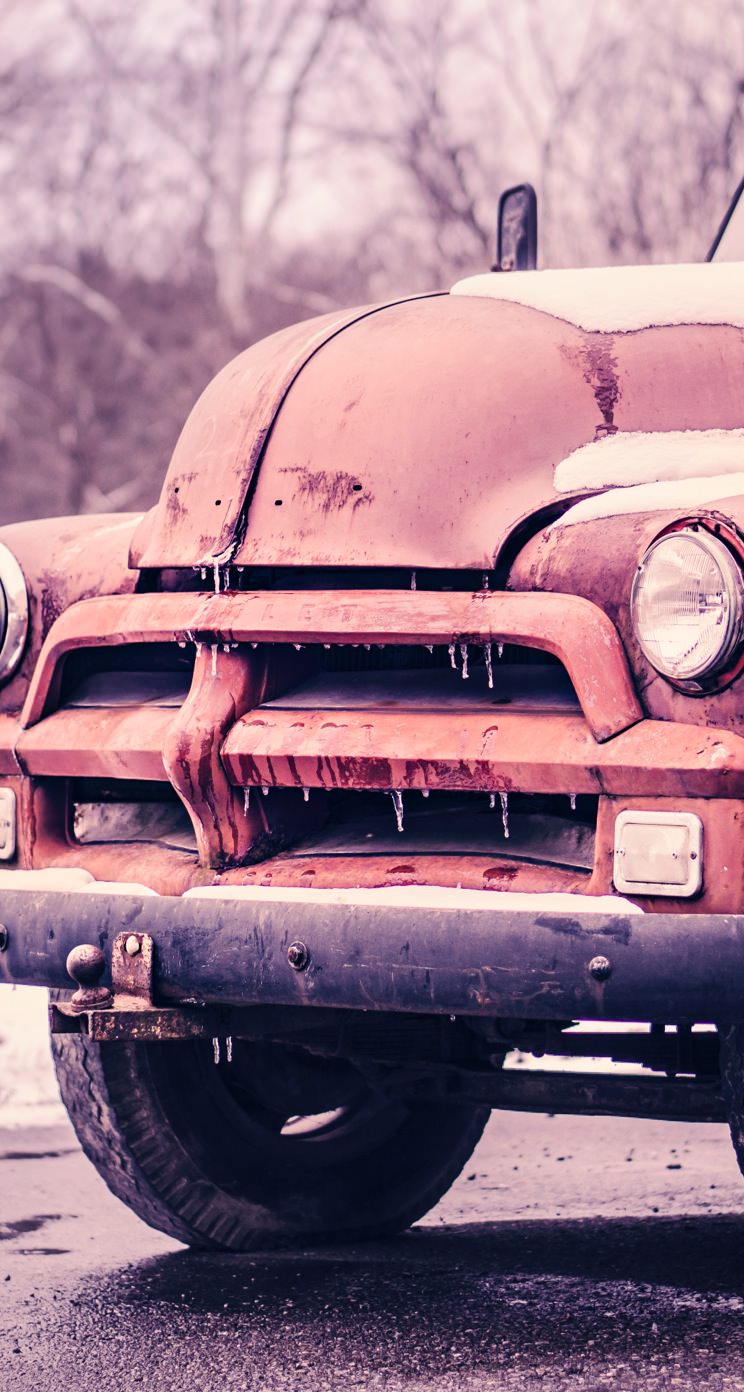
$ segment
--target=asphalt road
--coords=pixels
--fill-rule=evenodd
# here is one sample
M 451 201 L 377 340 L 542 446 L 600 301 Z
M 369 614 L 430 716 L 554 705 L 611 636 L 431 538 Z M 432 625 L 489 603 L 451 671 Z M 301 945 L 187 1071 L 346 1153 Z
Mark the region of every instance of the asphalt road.
M 171 1392 L 242 1388 L 304 1392 L 361 1388 L 411 1392 L 467 1392 L 471 1389 L 644 1389 L 744 1389 L 744 1189 L 724 1127 L 634 1121 L 500 1115 L 493 1120 L 463 1177 L 426 1221 L 398 1240 L 352 1247 L 244 1257 L 191 1253 L 150 1230 L 112 1198 L 79 1151 L 68 1127 L 0 1132 L 0 1386 L 2 1392 L 148 1388 Z

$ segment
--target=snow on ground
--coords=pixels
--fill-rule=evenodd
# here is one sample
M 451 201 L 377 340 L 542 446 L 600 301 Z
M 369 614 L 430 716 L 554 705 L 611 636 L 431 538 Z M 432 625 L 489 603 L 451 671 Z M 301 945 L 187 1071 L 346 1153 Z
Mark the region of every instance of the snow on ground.
M 47 994 L 45 990 L 34 987 L 0 985 L 0 1126 L 49 1125 L 63 1120 L 64 1112 L 58 1092 L 49 1049 L 47 1018 Z

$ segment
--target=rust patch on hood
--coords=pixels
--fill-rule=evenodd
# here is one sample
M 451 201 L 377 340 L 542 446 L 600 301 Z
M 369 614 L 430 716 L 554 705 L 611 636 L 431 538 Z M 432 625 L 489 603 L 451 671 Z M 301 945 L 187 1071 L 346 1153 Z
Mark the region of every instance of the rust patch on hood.
M 596 337 L 588 342 L 582 352 L 585 379 L 592 389 L 602 417 L 602 424 L 597 427 L 595 434 L 596 439 L 615 433 L 618 428 L 614 420 L 614 414 L 620 395 L 620 388 L 617 375 L 618 365 L 614 352 L 614 338 Z
M 349 504 L 355 509 L 361 505 L 370 505 L 373 500 L 372 496 L 356 476 L 342 469 L 333 471 L 313 470 L 304 466 L 289 466 L 280 472 L 290 476 L 290 493 L 306 498 L 309 504 L 327 513 L 338 510 Z M 276 499 L 275 506 L 282 505 L 284 500 Z

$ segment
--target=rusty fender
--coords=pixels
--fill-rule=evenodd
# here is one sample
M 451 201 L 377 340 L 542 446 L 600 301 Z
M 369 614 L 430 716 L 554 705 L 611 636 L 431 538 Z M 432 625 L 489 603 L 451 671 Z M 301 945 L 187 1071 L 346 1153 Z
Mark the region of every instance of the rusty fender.
M 68 953 L 81 943 L 101 947 L 106 961 L 103 985 L 109 985 L 111 948 L 119 932 L 150 934 L 154 943 L 154 996 L 161 1003 L 271 1004 L 545 1019 L 602 1019 L 677 1022 L 744 1021 L 744 916 L 671 914 L 553 913 L 492 908 L 319 902 L 278 897 L 271 902 L 22 890 L 8 890 L 0 897 L 0 980 L 62 988 L 72 986 L 64 968 Z

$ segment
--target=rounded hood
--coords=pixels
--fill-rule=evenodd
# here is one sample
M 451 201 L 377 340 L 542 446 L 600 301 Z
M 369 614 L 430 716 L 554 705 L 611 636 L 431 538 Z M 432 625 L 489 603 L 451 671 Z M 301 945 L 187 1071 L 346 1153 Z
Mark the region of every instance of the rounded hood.
M 134 565 L 233 565 L 490 569 L 515 531 L 558 515 L 570 503 L 626 481 L 616 471 L 604 481 L 601 465 L 589 479 L 564 464 L 575 451 L 626 433 L 729 431 L 744 427 L 744 337 L 724 306 L 738 301 L 719 274 L 741 273 L 740 267 L 676 267 L 674 297 L 659 267 L 630 272 L 645 314 L 628 317 L 629 281 L 624 295 L 616 271 L 480 276 L 448 295 L 426 297 L 298 325 L 252 347 L 215 378 L 195 407 L 175 450 L 158 506 L 139 528 L 131 551 Z M 699 288 L 684 309 L 684 272 L 714 276 L 720 307 L 705 323 Z M 584 307 L 609 276 L 617 307 L 592 320 Z M 537 303 L 551 276 L 561 277 L 561 300 Z M 572 297 L 583 308 L 576 324 L 567 317 Z M 654 284 L 661 304 L 654 310 Z

